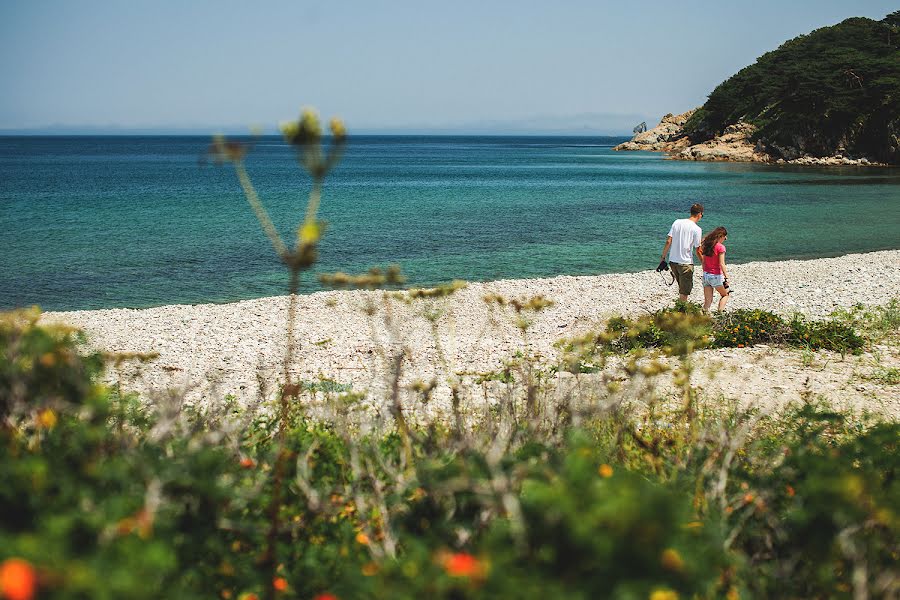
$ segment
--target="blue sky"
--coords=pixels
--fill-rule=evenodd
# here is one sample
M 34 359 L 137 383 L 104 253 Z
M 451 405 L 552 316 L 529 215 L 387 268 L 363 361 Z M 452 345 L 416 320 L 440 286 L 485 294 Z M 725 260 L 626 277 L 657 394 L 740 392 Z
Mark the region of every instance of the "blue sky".
M 626 133 L 641 119 L 654 124 L 665 112 L 680 112 L 699 105 L 718 83 L 789 38 L 855 15 L 879 19 L 896 8 L 896 0 L 734 1 L 575 0 L 554 2 L 452 1 L 288 1 L 0 0 L 0 129 L 38 128 L 56 124 L 77 128 L 134 128 L 158 130 L 234 130 L 255 124 L 269 126 L 295 115 L 301 105 L 317 106 L 325 116 L 341 115 L 355 132 Z

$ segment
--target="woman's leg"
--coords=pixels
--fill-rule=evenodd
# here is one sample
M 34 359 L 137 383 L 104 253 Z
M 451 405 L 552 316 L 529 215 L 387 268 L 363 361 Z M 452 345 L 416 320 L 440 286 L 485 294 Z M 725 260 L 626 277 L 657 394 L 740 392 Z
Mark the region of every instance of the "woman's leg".
M 727 289 L 723 286 L 718 286 L 716 289 L 720 295 L 720 299 L 718 303 L 718 311 L 723 311 L 727 303 L 729 298 L 729 294 Z M 712 296 L 712 290 L 710 290 L 710 296 Z
M 708 312 L 710 308 L 711 304 L 713 300 L 713 288 L 705 285 L 703 286 L 704 296 L 704 300 L 703 311 Z

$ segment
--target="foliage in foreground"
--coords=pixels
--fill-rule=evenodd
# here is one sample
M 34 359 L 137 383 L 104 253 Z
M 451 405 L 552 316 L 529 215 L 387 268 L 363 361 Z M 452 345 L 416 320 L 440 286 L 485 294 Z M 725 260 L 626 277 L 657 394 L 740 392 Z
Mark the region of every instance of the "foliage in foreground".
M 265 596 L 287 598 L 630 598 L 848 597 L 862 590 L 874 597 L 896 596 L 900 493 L 897 423 L 859 421 L 808 403 L 777 419 L 735 411 L 629 411 L 622 405 L 580 421 L 558 420 L 548 425 L 521 412 L 522 399 L 509 398 L 510 427 L 485 435 L 469 428 L 435 423 L 423 430 L 362 433 L 344 424 L 312 422 L 294 407 L 279 439 L 277 420 L 267 412 L 247 413 L 230 406 L 204 412 L 165 406 L 150 408 L 95 385 L 97 357 L 78 354 L 78 338 L 66 330 L 39 328 L 31 315 L 5 315 L 0 332 L 3 361 L 0 382 L 5 408 L 0 428 L 0 590 L 9 598 L 246 598 Z M 273 487 L 279 478 L 283 490 L 276 514 L 269 511 Z M 286 441 L 285 471 L 276 471 L 281 439 Z M 259 566 L 275 558 L 276 577 Z M 276 557 L 266 556 L 273 535 Z

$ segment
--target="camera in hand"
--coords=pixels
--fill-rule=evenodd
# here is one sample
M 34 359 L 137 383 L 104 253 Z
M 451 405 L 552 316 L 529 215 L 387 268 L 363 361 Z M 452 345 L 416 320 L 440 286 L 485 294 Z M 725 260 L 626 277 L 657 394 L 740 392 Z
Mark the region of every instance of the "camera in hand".
M 664 260 L 662 260 L 656 269 L 657 272 L 668 271 L 669 267 L 668 263 Z

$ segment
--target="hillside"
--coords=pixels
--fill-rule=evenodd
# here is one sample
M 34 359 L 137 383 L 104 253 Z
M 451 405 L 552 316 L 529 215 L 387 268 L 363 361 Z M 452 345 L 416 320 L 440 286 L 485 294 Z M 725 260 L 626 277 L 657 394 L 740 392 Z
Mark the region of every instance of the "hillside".
M 715 88 L 704 105 L 687 120 L 683 129 L 692 144 L 702 143 L 721 135 L 741 122 L 751 125 L 749 141 L 772 159 L 794 160 L 804 156 L 821 157 L 840 155 L 859 157 L 892 164 L 900 164 L 900 10 L 879 21 L 863 18 L 852 18 L 793 39 L 761 57 Z

